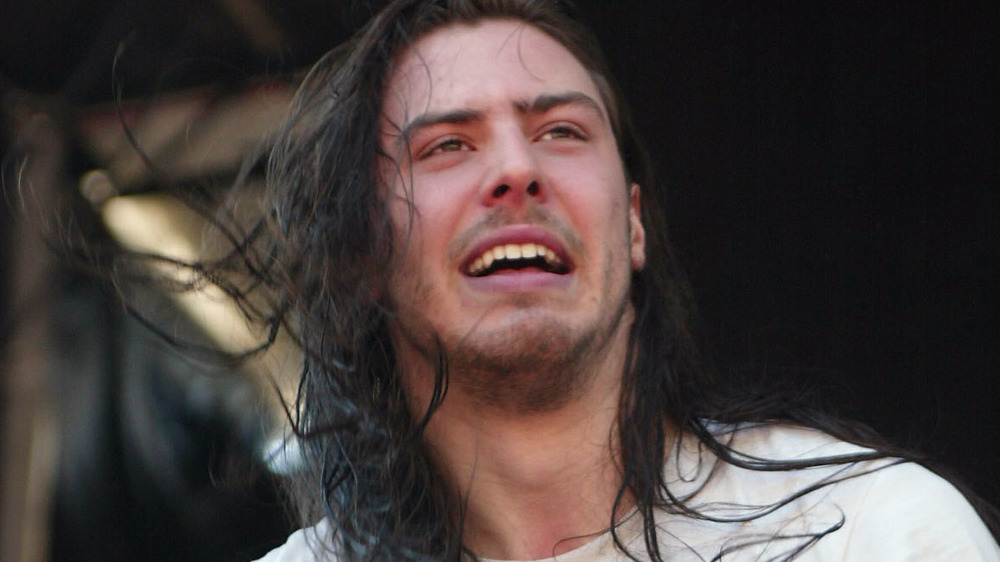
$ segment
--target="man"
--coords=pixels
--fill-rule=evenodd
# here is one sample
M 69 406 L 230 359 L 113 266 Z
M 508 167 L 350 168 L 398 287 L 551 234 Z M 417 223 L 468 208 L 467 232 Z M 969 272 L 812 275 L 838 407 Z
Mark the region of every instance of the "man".
M 779 400 L 759 399 L 719 384 L 702 364 L 687 329 L 684 292 L 667 247 L 647 162 L 594 40 L 554 2 L 526 0 L 402 0 L 391 3 L 352 43 L 322 60 L 306 80 L 283 138 L 276 143 L 269 174 L 283 268 L 282 310 L 288 310 L 307 357 L 295 422 L 305 465 L 296 488 L 307 527 L 263 560 L 510 560 L 897 559 L 1000 560 L 1000 550 L 970 504 L 950 484 L 902 458 L 864 432 Z

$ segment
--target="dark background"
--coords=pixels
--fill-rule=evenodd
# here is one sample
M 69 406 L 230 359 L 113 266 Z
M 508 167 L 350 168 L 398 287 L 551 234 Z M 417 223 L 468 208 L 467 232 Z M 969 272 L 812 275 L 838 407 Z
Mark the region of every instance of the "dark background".
M 898 443 L 923 450 L 953 466 L 995 504 L 1000 498 L 1000 486 L 994 476 L 1000 468 L 1000 413 L 995 406 L 1000 385 L 1000 145 L 998 103 L 1000 4 L 912 2 L 682 2 L 635 3 L 608 2 L 588 8 L 615 64 L 666 184 L 672 237 L 690 274 L 707 332 L 722 366 L 736 371 L 787 377 L 828 392 L 838 411 L 868 423 Z
M 728 370 L 789 378 L 825 391 L 838 411 L 869 423 L 896 442 L 921 449 L 949 464 L 991 502 L 1000 504 L 1000 414 L 994 406 L 1000 386 L 1000 254 L 1000 144 L 998 109 L 1000 4 L 993 2 L 644 2 L 579 2 L 583 16 L 595 24 L 655 158 L 668 195 L 671 234 L 694 285 L 704 326 L 720 364 Z M 126 96 L 158 95 L 192 85 L 288 72 L 303 67 L 366 18 L 367 8 L 335 0 L 257 3 L 285 37 L 279 48 L 264 48 L 233 23 L 222 2 L 71 0 L 3 0 L 0 19 L 0 83 L 6 93 L 14 89 L 84 107 L 111 101 L 111 59 L 120 42 L 128 40 L 119 75 Z

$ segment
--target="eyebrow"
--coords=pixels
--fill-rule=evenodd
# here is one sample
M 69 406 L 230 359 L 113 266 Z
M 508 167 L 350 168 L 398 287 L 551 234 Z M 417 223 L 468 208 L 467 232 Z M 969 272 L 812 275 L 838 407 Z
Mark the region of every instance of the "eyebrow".
M 578 91 L 568 91 L 554 94 L 541 94 L 531 101 L 515 101 L 514 106 L 518 112 L 528 115 L 538 115 L 543 114 L 557 107 L 568 105 L 579 105 L 595 113 L 602 121 L 606 121 L 606 116 L 599 103 L 588 95 Z M 439 124 L 466 124 L 484 120 L 484 111 L 469 109 L 459 109 L 450 111 L 438 112 L 426 112 L 417 116 L 401 128 L 399 137 L 407 142 L 416 131 Z
M 578 91 L 569 91 L 565 92 L 550 94 L 542 94 L 535 98 L 532 103 L 528 104 L 523 102 L 514 102 L 517 109 L 523 113 L 535 115 L 539 114 L 543 114 L 557 107 L 567 105 L 576 105 L 581 106 L 595 113 L 602 121 L 606 121 L 604 113 L 599 103 L 588 95 Z
M 440 124 L 465 124 L 483 120 L 484 114 L 482 111 L 467 109 L 462 109 L 453 111 L 439 112 L 426 112 L 416 117 L 403 126 L 400 132 L 400 137 L 408 142 L 414 132 L 429 127 Z

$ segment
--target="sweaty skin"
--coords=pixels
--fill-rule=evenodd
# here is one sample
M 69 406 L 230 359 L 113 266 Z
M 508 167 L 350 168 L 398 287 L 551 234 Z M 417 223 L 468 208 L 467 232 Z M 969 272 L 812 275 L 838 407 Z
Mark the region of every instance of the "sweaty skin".
M 560 397 L 579 387 L 573 376 L 564 375 L 555 393 L 529 383 L 530 392 L 505 400 L 498 386 L 518 386 L 537 377 L 527 372 L 582 371 L 607 349 L 613 333 L 627 320 L 630 272 L 644 263 L 644 231 L 639 219 L 638 186 L 628 186 L 600 93 L 585 69 L 562 46 L 536 29 L 514 22 L 494 21 L 475 26 L 450 27 L 427 36 L 399 59 L 384 100 L 383 146 L 402 164 L 399 173 L 386 173 L 394 202 L 392 209 L 398 239 L 405 246 L 390 284 L 390 299 L 399 312 L 393 338 L 399 353 L 433 365 L 436 361 L 436 339 L 440 338 L 454 371 L 495 371 L 500 376 L 469 384 L 514 408 L 540 394 Z M 501 270 L 481 278 L 470 273 L 470 266 L 487 251 L 530 243 L 547 248 L 569 269 L 559 274 L 535 268 Z
M 468 501 L 464 532 L 467 545 L 480 556 L 504 559 L 543 558 L 572 549 L 607 528 L 619 482 L 615 421 L 633 311 L 629 300 L 630 274 L 645 264 L 644 230 L 639 218 L 639 186 L 627 182 L 605 106 L 594 80 L 568 50 L 537 29 L 515 21 L 489 20 L 479 24 L 447 26 L 424 37 L 398 59 L 383 101 L 382 146 L 396 160 L 383 166 L 400 253 L 389 283 L 388 299 L 397 312 L 390 329 L 400 371 L 415 417 L 426 409 L 437 363 L 438 342 L 448 358 L 449 393 L 424 434 L 434 460 Z M 513 267 L 485 267 L 487 253 Z M 515 254 L 533 251 L 541 260 L 526 262 Z

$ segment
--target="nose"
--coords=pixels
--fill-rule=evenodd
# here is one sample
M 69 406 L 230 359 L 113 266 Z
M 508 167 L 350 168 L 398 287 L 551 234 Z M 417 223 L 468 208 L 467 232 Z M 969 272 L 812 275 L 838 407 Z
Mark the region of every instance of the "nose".
M 544 188 L 542 175 L 538 160 L 532 149 L 531 141 L 526 138 L 520 128 L 513 127 L 508 131 L 499 132 L 494 142 L 492 172 L 484 184 L 482 195 L 484 206 L 508 205 L 515 206 L 522 205 L 531 200 L 537 203 L 544 202 L 547 194 Z

